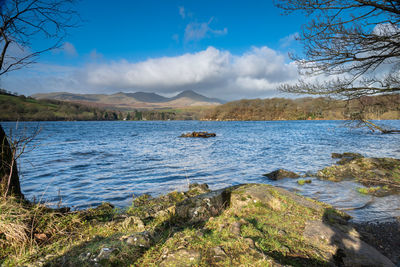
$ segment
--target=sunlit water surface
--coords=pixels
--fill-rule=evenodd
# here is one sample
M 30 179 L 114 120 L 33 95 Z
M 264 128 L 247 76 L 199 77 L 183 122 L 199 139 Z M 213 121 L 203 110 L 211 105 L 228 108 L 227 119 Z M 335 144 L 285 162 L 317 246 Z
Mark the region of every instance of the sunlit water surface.
M 141 122 L 119 121 L 113 122 L 20 122 L 16 131 L 16 123 L 1 123 L 7 133 L 13 128 L 13 136 L 21 133 L 30 134 L 38 127 L 43 129 L 31 144 L 35 148 L 22 156 L 19 163 L 22 176 L 21 181 L 24 194 L 29 198 L 56 204 L 62 201 L 62 205 L 69 206 L 78 209 L 96 205 L 106 201 L 121 207 L 130 205 L 133 194 L 137 196 L 146 192 L 154 196 L 174 190 L 186 190 L 188 182 L 208 183 L 212 190 L 242 183 L 267 183 L 282 187 L 330 204 L 340 209 L 346 210 L 357 221 L 384 219 L 395 216 L 400 216 L 400 195 L 378 198 L 359 194 L 356 189 L 361 186 L 350 181 L 335 183 L 312 178 L 312 183 L 301 186 L 293 178 L 274 182 L 264 178 L 262 174 L 281 168 L 304 173 L 308 171 L 314 172 L 335 162 L 330 157 L 332 152 L 359 152 L 366 156 L 400 158 L 400 134 L 384 135 L 358 129 L 354 130 L 344 127 L 342 122 L 334 121 L 214 122 L 192 121 L 171 121 Z M 216 133 L 218 137 L 205 139 L 179 138 L 180 133 L 202 130 Z M 384 121 L 385 125 L 400 129 L 400 121 Z

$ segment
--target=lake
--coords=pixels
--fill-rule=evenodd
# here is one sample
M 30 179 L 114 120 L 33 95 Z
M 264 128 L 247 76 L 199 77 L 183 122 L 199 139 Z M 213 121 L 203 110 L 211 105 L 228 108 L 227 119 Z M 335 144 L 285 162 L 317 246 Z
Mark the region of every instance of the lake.
M 356 189 L 361 186 L 350 181 L 335 183 L 312 178 L 312 183 L 301 186 L 297 184 L 296 179 L 286 179 L 276 182 L 266 179 L 262 174 L 281 168 L 302 173 L 314 172 L 335 162 L 331 158 L 331 152 L 358 152 L 366 156 L 400 158 L 400 134 L 384 135 L 361 129 L 348 129 L 339 121 L 266 121 L 242 122 L 175 121 L 95 121 L 91 122 L 21 122 L 17 124 L 12 122 L 1 122 L 7 134 L 12 128 L 15 135 L 23 133 L 30 134 L 38 127 L 42 129 L 40 133 L 30 145 L 27 153 L 23 154 L 19 161 L 22 191 L 28 199 L 47 202 L 52 205 L 59 204 L 79 209 L 97 205 L 103 202 L 109 202 L 121 208 L 130 205 L 133 195 L 137 196 L 146 193 L 156 196 L 175 190 L 186 190 L 189 182 L 207 183 L 212 190 L 243 183 L 267 183 L 282 187 L 333 205 L 348 212 L 357 221 L 382 219 L 400 215 L 400 195 L 378 198 L 359 194 Z M 193 131 L 207 131 L 216 133 L 218 137 L 205 139 L 179 138 L 180 134 Z M 384 124 L 400 129 L 400 121 L 384 121 Z

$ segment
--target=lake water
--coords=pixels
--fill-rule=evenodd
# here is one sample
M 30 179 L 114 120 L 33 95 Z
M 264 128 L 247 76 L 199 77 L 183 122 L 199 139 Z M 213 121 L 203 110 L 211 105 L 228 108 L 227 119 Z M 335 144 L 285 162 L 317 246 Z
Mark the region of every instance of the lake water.
M 400 215 L 400 195 L 376 198 L 359 194 L 356 190 L 359 185 L 349 181 L 337 183 L 312 179 L 312 183 L 300 187 L 294 179 L 286 179 L 275 182 L 267 180 L 262 174 L 281 168 L 303 173 L 317 170 L 334 163 L 330 156 L 332 152 L 359 152 L 366 156 L 400 158 L 400 134 L 384 135 L 363 130 L 346 128 L 341 121 L 277 121 L 231 122 L 175 121 L 148 121 L 142 122 L 119 121 L 115 122 L 30 122 L 18 123 L 18 130 L 14 122 L 1 122 L 7 134 L 13 128 L 13 134 L 31 133 L 38 127 L 43 128 L 31 145 L 34 149 L 23 155 L 19 162 L 22 189 L 27 198 L 55 204 L 61 201 L 63 205 L 78 209 L 96 205 L 106 201 L 121 207 L 130 205 L 133 195 L 137 196 L 146 193 L 156 196 L 174 190 L 186 190 L 188 182 L 207 183 L 212 190 L 243 183 L 267 183 L 282 187 L 331 204 L 340 209 L 346 210 L 357 221 L 381 219 Z M 207 131 L 216 133 L 218 137 L 205 139 L 179 138 L 180 134 L 193 131 Z M 400 129 L 400 121 L 385 121 L 384 124 Z

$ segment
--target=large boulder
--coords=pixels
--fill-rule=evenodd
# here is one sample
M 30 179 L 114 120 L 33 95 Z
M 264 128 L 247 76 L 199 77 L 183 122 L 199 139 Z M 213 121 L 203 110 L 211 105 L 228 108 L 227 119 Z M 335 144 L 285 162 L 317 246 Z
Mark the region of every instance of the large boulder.
M 173 243 L 177 250 L 167 252 L 162 262 L 163 266 L 172 266 L 181 260 L 188 266 L 196 264 L 199 260 L 215 264 L 226 264 L 240 256 L 235 254 L 230 246 L 221 245 L 203 248 L 192 244 L 197 244 L 201 242 L 208 244 L 204 239 L 210 235 L 222 238 L 231 238 L 230 243 L 238 241 L 246 252 L 247 257 L 256 257 L 257 253 L 264 253 L 269 256 L 260 261 L 264 264 L 269 263 L 274 266 L 278 266 L 282 263 L 296 263 L 300 266 L 310 265 L 315 266 L 325 265 L 340 266 L 395 266 L 390 260 L 374 248 L 361 240 L 360 235 L 348 222 L 349 216 L 342 212 L 336 211 L 328 205 L 297 195 L 284 189 L 262 184 L 246 184 L 216 191 L 194 197 L 177 204 L 176 215 L 180 220 L 174 223 L 182 224 L 203 222 L 206 226 L 201 231 L 208 234 L 202 235 L 195 231 L 176 234 L 167 240 L 167 248 Z
M 175 218 L 183 222 L 192 223 L 196 223 L 203 222 L 207 220 L 211 217 L 219 215 L 223 210 L 229 206 L 230 200 L 230 189 L 222 189 L 203 194 L 187 199 L 177 204 L 175 208 Z

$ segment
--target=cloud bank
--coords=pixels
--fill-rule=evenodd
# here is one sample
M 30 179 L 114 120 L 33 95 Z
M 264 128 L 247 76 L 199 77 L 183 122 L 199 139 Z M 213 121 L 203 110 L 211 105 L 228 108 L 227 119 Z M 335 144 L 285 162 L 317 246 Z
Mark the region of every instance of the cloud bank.
M 189 53 L 174 57 L 153 58 L 140 62 L 130 62 L 125 60 L 102 63 L 94 62 L 79 68 L 60 68 L 59 73 L 55 67 L 43 66 L 48 70 L 55 70 L 51 73 L 45 72 L 37 75 L 40 70 L 35 71 L 37 76 L 27 75 L 20 76 L 18 84 L 20 89 L 30 78 L 29 84 L 31 86 L 21 93 L 30 94 L 39 92 L 60 91 L 66 90 L 71 92 L 92 93 L 114 93 L 119 91 L 132 92 L 140 91 L 153 92 L 169 95 L 185 90 L 194 90 L 205 95 L 230 100 L 244 98 L 267 97 L 277 95 L 276 88 L 282 83 L 297 80 L 297 68 L 295 64 L 285 62 L 285 56 L 269 48 L 265 47 L 253 47 L 243 54 L 235 55 L 230 52 L 213 47 L 194 53 Z M 13 86 L 17 86 L 15 83 L 18 79 L 14 79 Z M 35 77 L 41 82 L 34 82 Z

